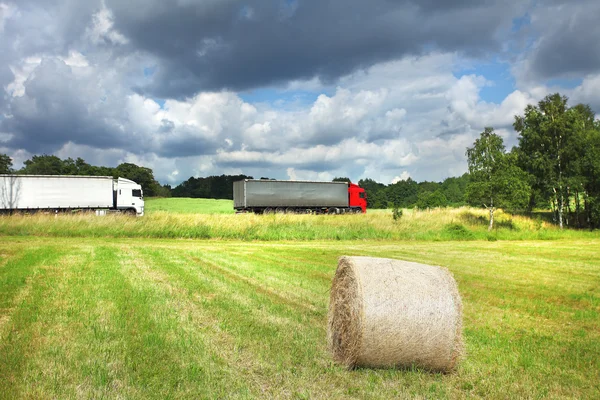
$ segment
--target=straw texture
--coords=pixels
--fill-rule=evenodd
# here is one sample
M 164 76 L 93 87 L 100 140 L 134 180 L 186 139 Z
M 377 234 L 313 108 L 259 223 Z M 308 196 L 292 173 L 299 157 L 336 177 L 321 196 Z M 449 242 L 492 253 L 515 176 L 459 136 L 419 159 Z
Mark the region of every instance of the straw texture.
M 462 329 L 462 304 L 456 283 L 448 270 L 444 268 L 398 260 L 366 257 L 341 257 L 332 285 L 328 318 L 328 341 L 334 360 L 349 367 L 418 367 L 433 371 L 449 372 L 454 369 L 463 352 Z

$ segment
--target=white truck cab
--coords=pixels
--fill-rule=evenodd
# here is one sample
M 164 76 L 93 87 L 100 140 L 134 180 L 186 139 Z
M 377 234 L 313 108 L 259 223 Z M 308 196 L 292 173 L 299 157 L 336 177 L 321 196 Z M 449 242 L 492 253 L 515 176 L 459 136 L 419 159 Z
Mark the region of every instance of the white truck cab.
M 123 178 L 117 178 L 115 187 L 116 205 L 117 209 L 126 212 L 134 212 L 138 216 L 144 216 L 144 203 L 142 187 L 133 181 Z

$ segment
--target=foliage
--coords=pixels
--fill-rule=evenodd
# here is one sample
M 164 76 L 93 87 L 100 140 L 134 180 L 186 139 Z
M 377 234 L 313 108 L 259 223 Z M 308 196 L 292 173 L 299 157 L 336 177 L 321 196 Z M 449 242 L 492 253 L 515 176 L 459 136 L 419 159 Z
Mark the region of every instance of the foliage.
M 70 158 L 63 160 L 56 156 L 52 155 L 35 155 L 30 159 L 25 161 L 23 167 L 16 173 L 30 175 L 78 175 L 107 176 L 120 177 L 132 180 L 141 185 L 145 196 L 159 196 L 168 197 L 170 194 L 170 186 L 162 186 L 154 179 L 153 172 L 150 168 L 142 167 L 136 165 L 132 163 L 123 163 L 114 168 L 90 165 L 81 158 L 74 160 Z
M 566 97 L 556 93 L 545 98 L 536 105 L 527 105 L 523 116 L 515 116 L 514 128 L 519 134 L 519 146 L 516 152 L 520 166 L 532 176 L 531 184 L 533 189 L 529 208 L 539 205 L 540 201 L 551 205 L 555 213 L 558 224 L 562 229 L 563 223 L 569 224 L 569 217 L 574 218 L 576 226 L 600 226 L 600 219 L 595 216 L 595 202 L 600 194 L 600 189 L 597 184 L 600 161 L 599 143 L 600 139 L 600 125 L 590 107 L 582 104 L 569 108 Z M 571 209 L 573 204 L 575 208 L 574 213 Z
M 172 190 L 173 197 L 203 198 L 220 199 L 233 199 L 233 183 L 240 180 L 249 179 L 254 179 L 250 176 L 242 175 L 223 175 L 219 176 L 210 176 L 205 178 L 199 177 L 191 177 L 187 180 L 183 182 Z
M 440 207 L 444 207 L 449 203 L 441 188 L 440 188 L 432 192 L 425 190 L 418 193 L 418 199 L 416 203 L 416 207 L 420 209 L 436 208 Z
M 470 177 L 470 181 L 466 189 L 466 195 L 470 204 L 487 208 L 490 214 L 489 231 L 493 226 L 495 209 L 498 207 L 510 209 L 522 209 L 528 204 L 530 188 L 527 182 L 527 176 L 515 163 L 515 157 L 506 154 L 503 139 L 494 132 L 493 128 L 485 128 L 478 139 L 474 142 L 473 147 L 467 148 L 467 154 Z
M 12 172 L 12 160 L 8 155 L 0 153 L 0 174 L 8 174 Z
M 399 221 L 401 218 L 403 214 L 403 210 L 397 206 L 394 206 L 392 212 L 392 216 L 394 221 Z
M 334 182 L 346 182 L 351 183 L 351 182 L 350 178 L 346 177 L 336 177 L 331 181 Z

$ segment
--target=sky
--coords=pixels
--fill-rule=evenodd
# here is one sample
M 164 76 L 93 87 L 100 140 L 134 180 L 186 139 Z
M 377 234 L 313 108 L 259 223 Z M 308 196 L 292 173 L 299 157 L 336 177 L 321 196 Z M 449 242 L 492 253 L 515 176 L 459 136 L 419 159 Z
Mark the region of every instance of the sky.
M 159 183 L 176 185 L 192 176 L 240 174 L 281 179 L 330 180 L 334 177 L 369 178 L 387 184 L 407 178 L 438 181 L 467 171 L 465 151 L 488 125 L 503 137 L 508 150 L 518 142 L 512 126 L 514 117 L 549 94 L 559 92 L 569 97 L 571 106 L 583 102 L 600 114 L 600 1 L 594 0 L 281 0 L 250 1 L 222 0 L 0 0 L 0 152 L 10 155 L 16 168 L 34 155 L 53 154 L 63 158 L 82 158 L 92 165 L 115 166 L 125 161 L 152 168 Z

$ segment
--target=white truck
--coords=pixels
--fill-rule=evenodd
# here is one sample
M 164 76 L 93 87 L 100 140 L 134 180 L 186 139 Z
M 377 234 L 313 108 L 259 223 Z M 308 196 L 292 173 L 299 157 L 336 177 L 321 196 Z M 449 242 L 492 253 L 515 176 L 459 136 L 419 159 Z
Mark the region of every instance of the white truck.
M 0 175 L 0 213 L 4 213 L 17 211 L 24 212 L 47 211 L 58 212 L 72 210 L 90 210 L 102 215 L 108 211 L 122 212 L 140 216 L 144 215 L 144 200 L 141 186 L 135 182 L 124 178 L 115 178 L 108 176 L 75 176 L 53 175 Z

